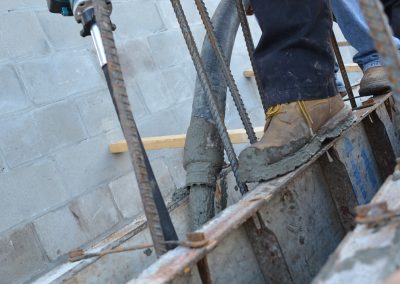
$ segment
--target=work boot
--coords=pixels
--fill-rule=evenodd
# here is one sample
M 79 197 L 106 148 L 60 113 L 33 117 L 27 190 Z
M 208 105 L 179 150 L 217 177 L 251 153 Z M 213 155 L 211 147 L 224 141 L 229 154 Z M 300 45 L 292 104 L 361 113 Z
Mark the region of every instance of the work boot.
M 391 90 L 389 82 L 387 78 L 385 70 L 381 65 L 377 67 L 372 67 L 366 70 L 364 74 L 360 83 L 360 87 L 359 92 L 360 96 L 382 95 L 387 93 Z
M 299 101 L 286 104 L 282 104 L 269 108 L 267 112 L 267 119 L 263 136 L 259 142 L 253 144 L 241 152 L 239 156 L 239 173 L 240 179 L 244 182 L 256 182 L 273 178 L 284 174 L 290 172 L 310 159 L 320 148 L 324 139 L 336 137 L 346 128 L 351 125 L 353 121 L 352 109 L 344 104 L 340 95 L 336 96 L 319 100 Z

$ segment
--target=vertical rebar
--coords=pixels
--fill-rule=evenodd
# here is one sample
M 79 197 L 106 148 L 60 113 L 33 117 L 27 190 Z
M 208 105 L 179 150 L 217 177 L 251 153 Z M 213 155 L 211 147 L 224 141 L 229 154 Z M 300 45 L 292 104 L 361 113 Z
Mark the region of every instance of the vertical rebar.
M 207 35 L 214 50 L 219 64 L 223 73 L 226 82 L 229 88 L 231 94 L 248 137 L 251 144 L 257 142 L 257 138 L 246 110 L 242 100 L 237 86 L 234 79 L 228 63 L 225 56 L 221 46 L 217 38 L 209 15 L 206 6 L 202 0 L 194 0 L 206 30 Z
M 176 234 L 170 219 L 163 200 L 158 198 L 158 205 L 155 200 L 155 196 L 159 198 L 161 194 L 154 176 L 140 137 L 132 112 L 125 85 L 112 30 L 112 24 L 110 18 L 110 12 L 106 3 L 108 0 L 95 0 L 93 4 L 95 14 L 106 56 L 106 64 L 102 67 L 104 72 L 114 105 L 125 137 L 127 141 L 129 153 L 138 184 L 148 225 L 154 245 L 157 256 L 159 256 L 166 252 L 168 248 L 165 243 L 166 234 L 177 240 Z M 161 218 L 169 220 L 168 228 L 162 227 Z M 160 209 L 163 210 L 163 216 L 159 215 Z
M 268 107 L 266 96 L 264 92 L 260 77 L 255 64 L 254 55 L 255 49 L 253 40 L 250 29 L 245 10 L 243 4 L 242 0 L 235 0 L 239 18 L 243 34 L 248 52 L 250 60 L 254 74 L 258 90 L 265 113 Z
M 331 31 L 331 42 L 341 73 L 348 97 L 352 108 L 356 108 L 357 106 L 355 98 L 353 93 L 352 88 L 345 66 L 343 59 L 341 55 L 339 47 L 334 33 L 332 29 Z

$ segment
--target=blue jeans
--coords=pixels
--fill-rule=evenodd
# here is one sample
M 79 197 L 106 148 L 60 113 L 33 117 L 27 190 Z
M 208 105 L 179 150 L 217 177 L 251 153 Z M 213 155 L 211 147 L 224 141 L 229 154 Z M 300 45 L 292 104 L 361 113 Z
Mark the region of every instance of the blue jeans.
M 365 71 L 369 68 L 377 66 L 383 66 L 375 49 L 374 43 L 369 34 L 369 29 L 365 21 L 358 3 L 358 0 L 331 0 L 332 10 L 338 24 L 344 36 L 351 45 L 357 50 L 357 54 L 353 57 L 353 61 L 356 63 Z M 397 38 L 393 38 L 396 45 L 400 50 L 400 42 Z

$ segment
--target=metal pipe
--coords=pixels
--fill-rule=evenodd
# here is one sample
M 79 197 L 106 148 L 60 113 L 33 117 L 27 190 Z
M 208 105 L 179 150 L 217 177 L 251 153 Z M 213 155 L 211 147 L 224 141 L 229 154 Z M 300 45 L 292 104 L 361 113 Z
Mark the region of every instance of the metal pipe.
M 99 61 L 101 67 L 102 67 L 107 64 L 107 61 L 103 43 L 102 42 L 100 31 L 98 26 L 96 25 L 98 24 L 93 24 L 90 30 L 92 38 L 96 51 Z

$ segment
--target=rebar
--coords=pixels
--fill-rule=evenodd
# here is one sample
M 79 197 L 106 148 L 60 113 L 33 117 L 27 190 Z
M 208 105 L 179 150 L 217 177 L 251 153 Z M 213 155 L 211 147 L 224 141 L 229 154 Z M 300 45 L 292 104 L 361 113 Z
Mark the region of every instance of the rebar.
M 370 30 L 371 35 L 374 41 L 377 52 L 378 51 L 381 61 L 385 67 L 387 76 L 392 89 L 393 98 L 395 102 L 395 108 L 397 115 L 396 127 L 399 129 L 400 125 L 399 123 L 400 107 L 400 59 L 399 52 L 393 41 L 393 34 L 388 22 L 388 20 L 384 12 L 381 2 L 377 0 L 359 0 L 360 6 Z
M 240 181 L 238 170 L 238 161 L 223 120 L 219 112 L 215 98 L 211 88 L 210 82 L 206 72 L 194 39 L 193 34 L 192 34 L 181 4 L 179 0 L 170 0 L 175 13 L 188 49 L 192 59 L 200 81 L 205 93 L 206 100 L 216 127 L 222 142 L 230 163 L 240 191 L 244 193 L 248 191 L 246 184 Z
M 254 55 L 255 49 L 253 40 L 250 29 L 245 10 L 243 4 L 242 0 L 236 0 L 236 6 L 242 30 L 246 45 L 254 75 L 256 83 L 261 100 L 265 113 L 267 110 L 268 106 L 266 98 L 266 94 L 264 92 L 263 88 L 255 62 Z
M 233 76 L 232 73 L 221 46 L 216 36 L 213 25 L 204 2 L 201 0 L 194 0 L 206 30 L 207 35 L 214 50 L 219 63 L 223 73 L 225 79 L 235 104 L 247 135 L 251 144 L 257 142 L 257 138 L 246 110 Z
M 140 137 L 132 112 L 125 85 L 113 36 L 112 25 L 110 18 L 110 12 L 107 8 L 106 0 L 97 0 L 93 2 L 96 19 L 100 32 L 106 55 L 107 63 L 103 68 L 111 95 L 124 135 L 127 141 L 130 158 L 137 180 L 149 229 L 152 237 L 156 253 L 159 256 L 167 251 L 167 246 L 165 243 L 165 233 L 161 225 L 158 209 L 154 197 L 159 189 L 155 179 Z M 172 226 L 173 233 L 177 236 Z

